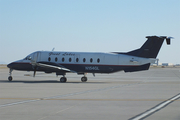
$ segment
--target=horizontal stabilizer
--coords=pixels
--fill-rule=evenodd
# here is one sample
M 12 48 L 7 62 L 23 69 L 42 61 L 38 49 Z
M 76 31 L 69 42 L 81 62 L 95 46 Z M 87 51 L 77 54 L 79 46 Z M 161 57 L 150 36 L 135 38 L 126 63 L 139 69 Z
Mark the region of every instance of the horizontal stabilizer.
M 173 37 L 169 37 L 165 39 L 167 40 L 166 41 L 167 45 L 170 45 L 171 43 L 171 39 L 173 39 Z

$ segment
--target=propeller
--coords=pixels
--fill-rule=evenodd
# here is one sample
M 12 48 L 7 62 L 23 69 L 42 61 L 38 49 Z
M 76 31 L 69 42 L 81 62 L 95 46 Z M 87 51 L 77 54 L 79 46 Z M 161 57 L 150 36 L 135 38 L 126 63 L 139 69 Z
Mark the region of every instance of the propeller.
M 37 57 L 36 56 L 35 60 L 31 61 L 31 63 L 33 66 L 34 72 L 33 77 L 35 77 L 37 68 L 37 67 L 36 63 L 37 65 L 36 59 L 37 61 Z
M 33 77 L 35 77 L 37 69 L 37 64 L 36 66 L 37 62 L 37 55 L 34 59 L 34 61 L 30 56 L 29 60 L 30 60 L 34 70 Z

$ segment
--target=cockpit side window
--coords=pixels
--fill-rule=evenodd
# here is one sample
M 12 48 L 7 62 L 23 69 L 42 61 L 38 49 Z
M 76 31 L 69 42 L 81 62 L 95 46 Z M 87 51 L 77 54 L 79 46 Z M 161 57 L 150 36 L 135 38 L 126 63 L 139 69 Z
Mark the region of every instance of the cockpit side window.
M 31 60 L 32 59 L 31 56 L 28 56 L 28 60 Z
M 32 59 L 31 56 L 27 56 L 27 57 L 23 59 L 25 60 L 31 60 Z

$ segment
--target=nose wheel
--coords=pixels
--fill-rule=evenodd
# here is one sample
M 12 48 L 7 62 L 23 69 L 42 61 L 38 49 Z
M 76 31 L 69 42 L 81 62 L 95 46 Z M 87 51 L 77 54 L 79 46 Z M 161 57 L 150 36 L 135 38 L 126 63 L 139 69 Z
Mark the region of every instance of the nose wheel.
M 9 75 L 8 80 L 10 81 L 14 80 L 13 79 L 12 75 L 11 77 L 13 69 L 10 69 L 9 71 Z
M 12 81 L 13 77 L 12 79 L 12 76 L 9 76 L 8 79 L 10 81 Z

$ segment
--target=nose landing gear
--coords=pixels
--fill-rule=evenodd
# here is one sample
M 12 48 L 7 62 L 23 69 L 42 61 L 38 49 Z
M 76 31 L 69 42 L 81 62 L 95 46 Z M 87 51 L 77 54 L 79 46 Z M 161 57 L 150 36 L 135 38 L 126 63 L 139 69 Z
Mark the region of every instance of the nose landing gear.
M 8 79 L 10 81 L 12 81 L 13 77 L 12 79 L 12 76 L 9 76 Z
M 13 79 L 12 75 L 11 77 L 13 69 L 10 69 L 9 71 L 9 75 L 8 80 L 10 81 L 14 80 Z

